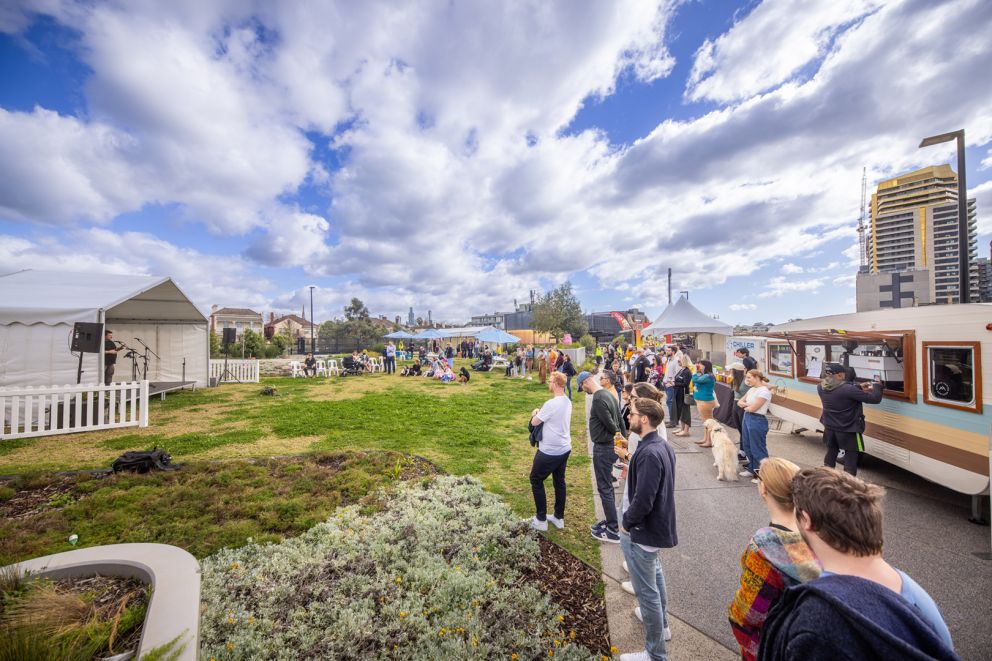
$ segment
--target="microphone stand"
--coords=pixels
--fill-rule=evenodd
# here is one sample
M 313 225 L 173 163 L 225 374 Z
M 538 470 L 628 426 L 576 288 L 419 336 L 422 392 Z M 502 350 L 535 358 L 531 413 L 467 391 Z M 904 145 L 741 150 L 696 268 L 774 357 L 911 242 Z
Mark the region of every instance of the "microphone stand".
M 150 349 L 150 347 L 139 338 L 135 337 L 136 340 L 143 345 L 145 349 L 145 353 L 142 355 L 143 365 L 142 379 L 147 379 L 147 370 L 149 359 L 149 353 L 159 360 L 161 360 L 160 356 Z

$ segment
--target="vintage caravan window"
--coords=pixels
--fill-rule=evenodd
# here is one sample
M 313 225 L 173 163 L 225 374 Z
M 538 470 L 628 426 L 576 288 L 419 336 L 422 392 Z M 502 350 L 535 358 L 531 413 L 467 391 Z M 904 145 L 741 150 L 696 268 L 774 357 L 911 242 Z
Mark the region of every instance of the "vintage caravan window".
M 768 360 L 768 373 L 772 375 L 790 377 L 794 376 L 793 352 L 789 343 L 774 343 L 770 342 L 767 344 Z
M 884 396 L 909 401 L 915 401 L 915 385 L 912 349 L 907 358 L 907 347 L 914 347 L 915 339 L 912 333 L 882 339 L 877 336 L 861 335 L 857 333 L 844 333 L 844 342 L 812 340 L 800 340 L 796 341 L 797 367 L 796 373 L 799 380 L 816 384 L 822 377 L 823 365 L 827 362 L 835 362 L 847 365 L 853 373 L 852 376 L 856 383 L 878 379 L 884 383 Z
M 980 352 L 979 343 L 924 343 L 925 375 L 926 382 L 925 397 L 926 403 L 973 411 L 981 413 Z

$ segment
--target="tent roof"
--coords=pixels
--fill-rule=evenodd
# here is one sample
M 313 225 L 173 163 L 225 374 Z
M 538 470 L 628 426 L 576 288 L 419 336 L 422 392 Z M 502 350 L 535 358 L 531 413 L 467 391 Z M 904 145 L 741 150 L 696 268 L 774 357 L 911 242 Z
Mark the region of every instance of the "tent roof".
M 0 277 L 0 324 L 56 324 L 82 321 L 99 322 L 99 311 L 104 310 L 107 323 L 130 321 L 177 322 L 207 322 L 206 318 L 169 277 L 94 273 L 81 273 L 29 270 L 23 270 Z
M 732 335 L 733 328 L 730 324 L 711 318 L 691 304 L 685 296 L 681 296 L 674 304 L 670 304 L 644 332 L 645 335 L 660 336 L 669 334 L 690 333 L 714 333 Z

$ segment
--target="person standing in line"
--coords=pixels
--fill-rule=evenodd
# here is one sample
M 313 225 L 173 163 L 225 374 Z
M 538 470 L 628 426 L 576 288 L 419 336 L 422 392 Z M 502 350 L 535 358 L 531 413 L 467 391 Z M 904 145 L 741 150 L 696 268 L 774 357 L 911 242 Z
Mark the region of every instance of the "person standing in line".
M 742 430 L 744 413 L 742 408 L 736 405 L 746 393 L 749 388 L 745 381 L 746 371 L 747 371 L 741 362 L 735 362 L 728 366 L 732 376 L 731 388 L 733 392 L 734 404 L 735 404 L 733 414 L 735 425 L 739 432 Z
M 863 433 L 865 429 L 865 420 L 862 403 L 878 404 L 883 398 L 883 385 L 879 382 L 856 384 L 848 381 L 845 366 L 832 362 L 823 366 L 823 376 L 817 390 L 822 404 L 822 413 L 820 420 L 824 427 L 823 439 L 827 446 L 824 465 L 831 468 L 835 467 L 839 450 L 844 449 L 844 470 L 852 475 L 857 475 L 859 454 L 864 451 Z
M 598 369 L 603 361 L 603 350 L 601 345 L 597 344 L 595 351 L 595 363 Z
M 667 591 L 659 554 L 661 549 L 674 547 L 678 544 L 674 490 L 676 460 L 674 452 L 664 436 L 664 407 L 659 401 L 638 397 L 630 404 L 631 431 L 640 435 L 640 440 L 630 461 L 621 507 L 622 525 L 620 529 L 622 550 L 630 572 L 631 582 L 639 604 L 635 614 L 645 626 L 645 651 L 621 655 L 621 661 L 667 661 L 666 641 L 671 639 L 667 613 Z
M 932 597 L 906 573 L 891 566 L 882 556 L 884 538 L 882 506 L 884 488 L 866 483 L 852 475 L 825 467 L 802 469 L 792 480 L 793 504 L 799 532 L 823 567 L 820 577 L 786 591 L 768 615 L 761 632 L 757 656 L 761 659 L 812 661 L 843 659 L 957 659 L 948 627 Z
M 396 370 L 396 347 L 391 340 L 385 347 L 385 365 L 387 374 L 394 374 Z
M 568 397 L 571 401 L 572 397 L 571 379 L 576 375 L 576 371 L 569 355 L 564 353 L 564 356 L 562 366 L 560 371 L 566 378 L 566 382 Z
M 746 373 L 745 382 L 749 387 L 746 393 L 736 405 L 744 410 L 741 433 L 741 449 L 747 456 L 748 468 L 741 471 L 739 476 L 752 478 L 752 483 L 758 484 L 760 477 L 760 468 L 763 461 L 768 457 L 767 442 L 768 423 L 767 413 L 772 397 L 771 391 L 767 386 L 768 379 L 761 371 L 754 369 Z
M 711 361 L 701 360 L 696 363 L 696 373 L 692 376 L 693 396 L 703 424 L 713 417 L 713 412 L 717 404 L 714 392 L 716 382 Z M 704 448 L 712 447 L 710 432 L 704 425 L 704 440 L 694 442 Z
M 564 515 L 566 500 L 566 467 L 571 448 L 570 425 L 572 410 L 572 402 L 564 393 L 565 377 L 562 373 L 553 373 L 549 382 L 549 388 L 554 396 L 539 409 L 532 411 L 531 424 L 536 427 L 540 425 L 542 431 L 538 449 L 533 460 L 530 478 L 535 505 L 536 513 L 530 523 L 531 527 L 540 531 L 547 531 L 549 521 L 560 530 L 564 528 Z M 552 476 L 555 496 L 554 515 L 547 515 L 547 502 L 544 483 L 549 475 Z
M 545 350 L 542 348 L 537 354 L 539 382 L 543 385 L 546 383 L 548 374 L 547 365 L 547 358 Z
M 556 371 L 556 366 L 558 358 L 558 352 L 556 348 L 552 347 L 548 354 L 548 375 Z
M 729 607 L 729 619 L 733 633 L 741 648 L 743 661 L 755 661 L 761 628 L 770 609 L 779 600 L 786 589 L 812 580 L 820 576 L 821 566 L 798 531 L 792 501 L 792 480 L 800 468 L 788 460 L 776 457 L 762 461 L 758 492 L 769 514 L 769 525 L 758 530 L 751 538 L 741 558 L 742 571 L 739 588 Z
M 104 381 L 105 385 L 109 386 L 113 379 L 118 352 L 116 343 L 113 339 L 113 332 L 109 330 L 105 330 L 104 355 Z
M 673 428 L 677 426 L 677 417 L 675 407 L 675 392 L 674 383 L 675 377 L 680 368 L 678 362 L 674 346 L 668 345 L 664 351 L 664 374 L 662 382 L 665 391 L 666 399 L 666 405 L 668 409 L 668 418 L 666 423 L 666 427 Z
M 749 349 L 741 347 L 734 351 L 734 355 L 744 366 L 745 371 L 749 371 L 758 367 L 757 362 L 750 354 Z
M 588 427 L 590 438 L 593 444 L 593 465 L 596 482 L 597 492 L 600 497 L 605 519 L 591 526 L 592 536 L 601 541 L 619 544 L 618 522 L 613 484 L 612 468 L 615 461 L 614 442 L 617 438 L 622 438 L 622 423 L 617 399 L 603 388 L 599 380 L 586 370 L 578 374 L 577 385 L 580 390 L 593 397 L 589 414 Z
M 692 373 L 689 367 L 689 359 L 683 354 L 682 357 L 676 359 L 679 368 L 674 377 L 673 386 L 676 415 L 677 431 L 673 432 L 674 436 L 686 437 L 690 435 L 691 419 L 691 408 L 687 401 L 692 380 Z

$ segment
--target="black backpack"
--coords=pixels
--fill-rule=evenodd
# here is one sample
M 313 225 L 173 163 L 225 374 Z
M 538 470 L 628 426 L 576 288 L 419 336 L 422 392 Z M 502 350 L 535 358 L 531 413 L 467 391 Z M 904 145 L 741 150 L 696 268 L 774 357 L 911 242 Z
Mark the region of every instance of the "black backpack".
M 179 468 L 172 463 L 172 457 L 163 450 L 156 448 L 150 451 L 127 451 L 111 463 L 114 472 L 129 471 L 141 473 L 146 473 L 152 470 L 170 471 Z

